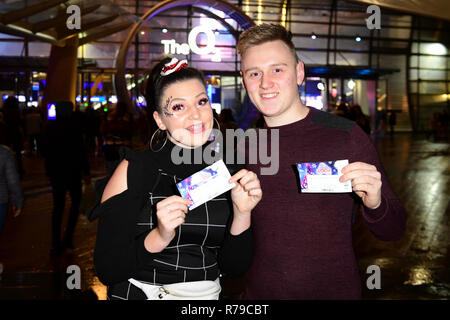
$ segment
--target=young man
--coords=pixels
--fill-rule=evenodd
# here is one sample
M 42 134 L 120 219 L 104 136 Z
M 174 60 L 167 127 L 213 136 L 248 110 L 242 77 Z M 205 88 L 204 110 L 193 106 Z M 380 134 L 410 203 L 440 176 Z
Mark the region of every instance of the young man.
M 352 244 L 351 223 L 355 199 L 363 204 L 362 214 L 369 229 L 379 240 L 398 240 L 404 232 L 406 217 L 405 211 L 390 187 L 376 151 L 371 141 L 356 123 L 303 105 L 300 100 L 298 86 L 304 81 L 304 64 L 298 61 L 290 33 L 281 26 L 262 24 L 242 33 L 237 46 L 241 59 L 241 72 L 245 88 L 251 100 L 263 115 L 268 130 L 279 130 L 279 171 L 274 175 L 260 175 L 260 181 L 264 196 L 252 215 L 255 244 L 254 260 L 247 277 L 244 299 L 361 299 L 361 283 Z M 299 193 L 298 175 L 295 168 L 296 163 L 340 160 L 349 159 L 349 164 L 342 171 L 341 182 L 351 181 L 353 193 Z M 260 164 L 250 165 L 248 169 L 259 173 Z

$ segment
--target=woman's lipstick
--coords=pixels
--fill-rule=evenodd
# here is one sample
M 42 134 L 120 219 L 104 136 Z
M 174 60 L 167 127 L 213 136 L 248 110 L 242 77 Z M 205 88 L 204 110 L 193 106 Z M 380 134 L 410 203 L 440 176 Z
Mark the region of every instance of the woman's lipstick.
M 203 133 L 205 130 L 205 125 L 204 127 L 203 123 L 197 123 L 199 124 L 194 124 L 186 128 L 190 133 L 195 134 Z

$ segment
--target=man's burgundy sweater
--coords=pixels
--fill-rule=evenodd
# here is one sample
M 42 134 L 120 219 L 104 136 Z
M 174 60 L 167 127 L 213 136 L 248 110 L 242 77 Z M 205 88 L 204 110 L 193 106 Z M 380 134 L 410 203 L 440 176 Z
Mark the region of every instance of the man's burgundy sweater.
M 361 283 L 352 243 L 352 217 L 355 201 L 361 203 L 358 196 L 353 193 L 324 194 L 300 193 L 299 188 L 299 181 L 295 163 L 340 160 L 348 159 L 350 163 L 359 161 L 375 165 L 382 174 L 382 201 L 380 206 L 374 210 L 363 207 L 363 216 L 370 231 L 378 238 L 386 241 L 399 239 L 404 232 L 406 219 L 406 214 L 402 205 L 391 189 L 375 148 L 369 137 L 353 122 L 310 107 L 307 117 L 295 123 L 269 129 L 267 136 L 271 137 L 270 130 L 279 130 L 279 172 L 275 175 L 260 175 L 260 168 L 265 166 L 260 164 L 248 165 L 248 168 L 258 174 L 263 192 L 263 198 L 252 213 L 252 227 L 254 234 L 254 259 L 247 276 L 244 298 L 251 299 L 361 299 Z

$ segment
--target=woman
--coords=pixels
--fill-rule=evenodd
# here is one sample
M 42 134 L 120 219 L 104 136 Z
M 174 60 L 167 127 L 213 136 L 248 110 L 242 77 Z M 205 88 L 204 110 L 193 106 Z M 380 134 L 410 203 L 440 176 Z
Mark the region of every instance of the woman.
M 220 291 L 219 275 L 223 273 L 234 276 L 245 273 L 251 262 L 253 245 L 250 224 L 250 213 L 263 196 L 257 175 L 244 169 L 235 173 L 238 168 L 227 166 L 233 176 L 229 180 L 237 185 L 229 192 L 221 195 L 188 212 L 190 201 L 179 196 L 176 187 L 177 183 L 211 164 L 193 161 L 196 151 L 201 151 L 211 145 L 210 138 L 214 123 L 212 109 L 207 95 L 203 76 L 198 70 L 188 67 L 186 61 L 167 58 L 154 67 L 148 81 L 146 96 L 148 107 L 154 108 L 153 117 L 159 129 L 152 137 L 149 150 L 137 152 L 127 151 L 105 188 L 99 205 L 94 211 L 94 215 L 100 216 L 94 258 L 94 263 L 100 280 L 108 286 L 108 299 L 218 299 Z M 190 156 L 190 163 L 174 164 L 171 157 L 174 146 Z M 161 131 L 163 135 L 158 143 L 155 139 Z

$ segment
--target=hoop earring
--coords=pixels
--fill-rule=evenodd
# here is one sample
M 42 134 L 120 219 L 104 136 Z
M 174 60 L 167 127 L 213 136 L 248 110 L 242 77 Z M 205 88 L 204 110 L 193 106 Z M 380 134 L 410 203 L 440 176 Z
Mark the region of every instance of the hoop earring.
M 154 152 L 159 152 L 164 147 L 166 143 L 168 138 L 167 137 L 167 133 L 163 144 L 158 150 L 153 149 L 152 144 L 153 144 L 153 140 L 155 136 L 155 135 L 159 130 L 159 132 L 163 132 L 162 130 L 158 128 L 153 134 L 149 143 L 149 145 L 150 149 Z
M 215 136 L 213 130 L 213 129 L 218 130 L 220 131 L 218 132 L 222 132 L 220 130 L 220 125 L 218 121 L 214 116 L 213 118 L 215 122 L 216 124 L 217 122 L 218 129 L 216 129 L 213 127 L 209 137 L 208 140 L 209 141 L 211 142 L 215 140 Z
M 218 127 L 219 132 L 221 130 L 220 125 L 218 121 L 214 116 L 213 118 Z

